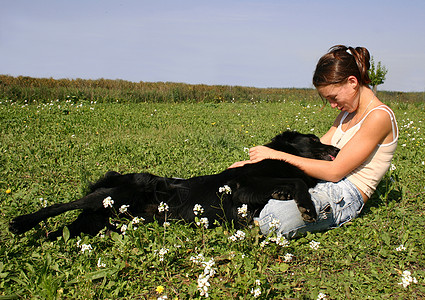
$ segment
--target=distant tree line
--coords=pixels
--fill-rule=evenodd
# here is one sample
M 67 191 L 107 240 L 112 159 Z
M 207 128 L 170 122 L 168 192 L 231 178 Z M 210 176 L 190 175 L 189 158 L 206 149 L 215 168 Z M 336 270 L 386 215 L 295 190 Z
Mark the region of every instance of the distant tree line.
M 181 102 L 263 102 L 290 101 L 294 100 L 305 101 L 316 101 L 320 103 L 320 98 L 315 89 L 283 88 L 260 88 L 236 86 L 175 83 L 171 82 L 133 82 L 122 80 L 98 79 L 94 80 L 76 79 L 37 78 L 22 76 L 15 77 L 7 75 L 0 75 L 0 99 L 18 102 L 44 102 L 69 100 L 76 101 L 84 100 L 102 102 L 120 102 L 127 103 L 150 102 L 168 102 L 172 103 Z M 380 92 L 379 96 L 381 100 L 392 100 L 413 102 L 422 100 L 422 93 Z

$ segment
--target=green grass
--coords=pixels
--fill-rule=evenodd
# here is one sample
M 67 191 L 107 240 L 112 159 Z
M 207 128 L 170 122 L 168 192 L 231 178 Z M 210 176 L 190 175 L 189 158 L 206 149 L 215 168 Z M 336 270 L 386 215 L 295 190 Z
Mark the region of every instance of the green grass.
M 125 235 L 68 238 L 66 234 L 56 242 L 45 240 L 45 234 L 72 220 L 79 212 L 70 212 L 51 219 L 21 237 L 8 233 L 7 224 L 12 217 L 42 208 L 41 198 L 51 204 L 75 199 L 83 195 L 88 182 L 96 180 L 109 169 L 124 172 L 149 172 L 164 176 L 187 177 L 219 172 L 235 161 L 247 158 L 244 148 L 262 144 L 281 131 L 289 128 L 303 132 L 312 132 L 320 136 L 326 132 L 337 112 L 327 107 L 320 112 L 321 102 L 296 101 L 236 103 L 122 104 L 118 103 L 98 104 L 87 101 L 35 103 L 29 105 L 0 100 L 0 277 L 0 299 L 23 298 L 60 299 L 116 299 L 155 299 L 166 294 L 169 299 L 201 299 L 197 279 L 205 270 L 205 265 L 192 262 L 190 258 L 202 253 L 206 262 L 213 258 L 215 274 L 209 280 L 209 297 L 213 299 L 254 299 L 253 290 L 260 288 L 260 299 L 317 299 L 320 292 L 326 294 L 328 299 L 416 299 L 425 297 L 425 248 L 423 235 L 425 226 L 424 206 L 425 178 L 424 121 L 423 104 L 391 103 L 398 119 L 400 130 L 399 146 L 393 162 L 396 168 L 388 173 L 359 218 L 340 228 L 323 233 L 310 234 L 282 246 L 272 241 L 264 245 L 265 238 L 260 235 L 257 228 L 245 228 L 245 240 L 234 242 L 228 239 L 236 231 L 229 227 L 218 227 L 214 229 L 193 228 L 183 223 L 172 221 L 169 227 L 164 228 L 156 224 L 139 224 L 135 230 L 130 226 Z M 418 280 L 405 288 L 399 284 L 406 269 Z M 321 242 L 317 251 L 310 247 L 311 241 Z M 82 244 L 91 245 L 92 251 L 82 252 Z M 162 249 L 168 249 L 162 261 L 158 251 Z M 285 262 L 286 253 L 294 254 L 292 261 Z M 402 251 L 395 250 L 402 244 L 406 249 Z M 158 294 L 157 287 L 161 286 L 165 289 Z

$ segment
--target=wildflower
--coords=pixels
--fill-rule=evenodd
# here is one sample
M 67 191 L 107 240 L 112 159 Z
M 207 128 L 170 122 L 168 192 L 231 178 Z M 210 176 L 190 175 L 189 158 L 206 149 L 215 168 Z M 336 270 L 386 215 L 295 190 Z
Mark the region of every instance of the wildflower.
M 327 299 L 326 296 L 327 295 L 321 292 L 318 294 L 317 300 L 323 300 L 321 299 L 326 300 Z
M 92 246 L 89 244 L 82 244 L 81 247 L 81 251 L 83 254 L 86 250 L 87 251 L 90 253 L 92 250 Z
M 170 223 L 168 222 L 164 222 L 163 225 L 163 227 L 169 227 L 170 225 Z
M 190 259 L 190 261 L 197 264 L 202 262 L 204 261 L 204 257 L 202 253 L 199 254 L 195 256 L 191 256 Z
M 403 285 L 404 289 L 412 283 L 417 283 L 417 279 L 416 278 L 411 276 L 411 272 L 406 270 L 402 274 L 402 282 L 398 283 L 399 285 Z
M 254 298 L 258 298 L 261 294 L 261 289 L 259 288 L 252 288 L 251 290 L 251 294 L 253 294 Z
M 255 284 L 258 286 L 262 285 L 261 284 L 261 282 L 258 278 L 256 281 L 255 279 Z
M 232 192 L 231 188 L 227 185 L 223 185 L 225 186 L 219 188 L 219 191 L 220 193 L 231 194 Z
M 207 281 L 210 279 L 210 276 L 204 274 L 200 274 L 198 277 L 197 284 L 198 282 L 198 291 L 199 291 L 201 296 L 209 297 L 208 293 L 208 289 L 210 285 L 211 284 Z
M 106 267 L 106 264 L 102 263 L 101 262 L 101 258 L 99 258 L 97 263 L 97 267 L 100 268 Z
M 123 235 L 124 235 L 128 227 L 128 226 L 124 224 L 120 227 L 122 228 L 120 229 Z
M 274 230 L 278 229 L 280 225 L 280 221 L 277 219 L 275 218 L 274 217 L 270 223 L 269 228 L 270 230 Z
M 141 222 L 139 221 L 144 221 L 144 218 L 134 217 L 131 222 L 133 225 L 138 224 Z
M 42 199 L 44 198 L 39 198 L 39 200 L 43 208 L 46 208 L 48 203 L 47 200 Z
M 167 295 L 163 295 L 159 297 L 158 296 L 157 300 L 163 300 L 168 299 L 168 296 Z
M 260 247 L 263 248 L 267 245 L 269 244 L 269 240 L 267 239 L 263 240 L 260 244 Z
M 204 210 L 200 204 L 195 204 L 194 208 L 193 209 L 195 215 L 199 215 L 197 214 L 203 215 L 201 214 L 205 211 Z
M 122 213 L 128 212 L 127 211 L 127 210 L 129 206 L 130 205 L 123 205 L 119 208 L 119 212 Z
M 289 262 L 293 260 L 294 255 L 290 253 L 286 253 L 284 257 L 284 262 Z
M 245 238 L 245 233 L 243 231 L 239 230 L 236 233 L 228 238 L 231 240 L 234 241 L 240 240 L 244 240 Z
M 320 242 L 317 242 L 313 240 L 309 243 L 311 249 L 316 250 L 320 249 L 319 248 Z
M 165 203 L 163 202 L 162 201 L 158 207 L 158 211 L 161 212 L 167 211 L 169 210 L 169 206 Z
M 216 272 L 213 268 L 213 267 L 215 263 L 214 259 L 210 259 L 208 262 L 204 261 L 200 263 L 206 268 L 204 268 L 204 272 L 198 276 L 198 292 L 199 290 L 201 296 L 209 297 L 208 296 L 208 289 L 210 285 L 208 281 L 210 278 L 214 276 Z
M 208 228 L 209 224 L 208 218 L 204 218 L 206 217 L 202 218 L 197 222 L 195 223 L 199 226 L 203 226 L 202 225 L 206 228 Z
M 154 252 L 158 252 L 159 259 L 161 261 L 165 260 L 164 259 L 164 257 L 169 251 L 170 250 L 166 248 L 162 248 L 158 251 L 157 250 Z
M 242 219 L 243 218 L 247 217 L 248 209 L 247 204 L 243 204 L 241 207 L 237 208 L 238 212 L 238 215 L 241 215 Z
M 390 170 L 392 171 L 396 170 L 396 166 L 393 164 L 391 164 L 391 166 Z
M 402 243 L 400 246 L 396 248 L 396 251 L 400 252 L 406 250 L 406 248 Z
M 201 262 L 201 263 L 204 267 L 204 274 L 211 276 L 213 276 L 215 273 L 215 269 L 214 271 L 213 266 L 215 265 L 215 261 L 212 257 L 208 262 L 206 261 Z
M 11 193 L 11 189 L 7 189 L 5 192 L 7 193 L 5 194 L 10 194 Z
M 279 235 L 275 237 L 271 237 L 270 240 L 276 243 L 277 245 L 285 247 L 289 246 L 289 241 L 283 236 Z
M 103 200 L 103 205 L 105 208 L 109 207 L 113 208 L 112 207 L 114 203 L 114 199 L 113 201 L 112 198 L 109 196 L 107 197 Z
M 164 287 L 160 285 L 161 286 L 157 286 L 156 291 L 159 295 L 160 294 L 164 291 Z

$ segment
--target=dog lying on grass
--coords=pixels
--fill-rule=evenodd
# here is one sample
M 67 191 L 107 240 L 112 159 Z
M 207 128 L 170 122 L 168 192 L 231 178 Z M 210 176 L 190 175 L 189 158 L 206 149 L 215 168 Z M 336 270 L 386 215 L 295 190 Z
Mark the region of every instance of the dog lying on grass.
M 113 171 L 108 172 L 99 180 L 90 186 L 89 193 L 81 199 L 66 203 L 55 204 L 33 213 L 16 217 L 9 224 L 10 231 L 16 234 L 22 234 L 35 227 L 39 222 L 71 210 L 82 210 L 77 219 L 67 226 L 71 236 L 77 236 L 81 233 L 95 235 L 106 226 L 110 230 L 116 230 L 109 220 L 117 215 L 121 217 L 129 216 L 142 218 L 147 222 L 157 221 L 164 222 L 166 209 L 158 209 L 159 205 L 167 206 L 167 219 L 182 219 L 188 222 L 195 222 L 194 206 L 198 204 L 202 207 L 202 218 L 206 218 L 211 225 L 216 221 L 232 222 L 236 227 L 251 221 L 270 199 L 286 200 L 294 198 L 304 220 L 311 222 L 316 220 L 317 214 L 308 189 L 316 185 L 317 180 L 306 175 L 299 169 L 283 161 L 275 160 L 264 160 L 254 164 L 247 164 L 241 167 L 227 169 L 218 174 L 194 177 L 189 179 L 182 179 L 161 177 L 146 173 L 119 174 Z M 338 153 L 338 148 L 322 144 L 316 135 L 287 131 L 273 138 L 271 142 L 265 145 L 270 148 L 313 159 L 332 160 Z M 54 239 L 62 235 L 62 228 L 49 234 L 49 238 Z M 239 213 L 243 206 L 246 210 L 243 219 Z M 125 204 L 126 212 L 119 209 Z

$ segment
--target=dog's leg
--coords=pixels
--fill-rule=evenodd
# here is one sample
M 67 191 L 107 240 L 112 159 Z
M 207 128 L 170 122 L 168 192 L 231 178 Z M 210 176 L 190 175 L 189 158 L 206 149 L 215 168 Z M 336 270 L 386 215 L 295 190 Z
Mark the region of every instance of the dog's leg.
M 70 237 L 74 237 L 82 233 L 88 234 L 94 236 L 101 230 L 106 226 L 109 226 L 108 221 L 109 217 L 104 214 L 86 211 L 83 211 L 73 222 L 67 225 L 70 235 Z M 54 240 L 61 236 L 63 232 L 63 227 L 47 235 L 50 240 Z
M 301 214 L 304 220 L 308 222 L 314 222 L 317 218 L 317 213 L 314 205 L 311 200 L 311 196 L 308 191 L 308 186 L 302 179 L 276 178 L 249 178 L 238 184 L 236 191 L 233 196 L 234 202 L 245 203 L 252 206 L 264 206 L 270 199 L 285 200 L 293 199 L 296 203 Z
M 78 200 L 72 202 L 66 203 L 55 204 L 45 208 L 43 208 L 36 212 L 29 214 L 19 216 L 13 219 L 9 224 L 9 230 L 13 233 L 18 234 L 22 234 L 36 226 L 38 223 L 51 217 L 53 217 L 68 211 L 79 209 L 83 209 L 96 210 L 102 207 L 103 203 L 102 193 L 106 198 L 107 193 L 94 192 Z

